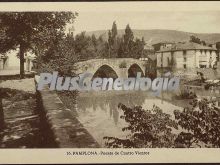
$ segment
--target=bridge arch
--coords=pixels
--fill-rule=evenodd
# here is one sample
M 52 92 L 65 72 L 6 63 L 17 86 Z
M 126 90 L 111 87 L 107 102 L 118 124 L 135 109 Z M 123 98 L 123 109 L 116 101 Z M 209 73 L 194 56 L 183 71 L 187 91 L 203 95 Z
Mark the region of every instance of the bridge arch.
M 144 72 L 140 66 L 137 64 L 135 63 L 131 65 L 130 66 L 128 69 L 128 77 L 136 77 L 137 76 L 137 72 L 141 72 L 141 76 L 144 76 Z
M 111 78 L 115 79 L 119 77 L 118 76 L 116 72 L 111 66 L 105 64 L 101 66 L 95 71 L 95 72 L 92 79 L 99 77 L 102 78 Z

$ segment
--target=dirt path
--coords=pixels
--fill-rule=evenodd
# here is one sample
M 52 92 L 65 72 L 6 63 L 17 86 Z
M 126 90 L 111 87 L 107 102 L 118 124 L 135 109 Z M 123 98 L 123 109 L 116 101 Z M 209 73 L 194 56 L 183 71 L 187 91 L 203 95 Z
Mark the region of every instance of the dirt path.
M 38 148 L 43 147 L 43 136 L 41 133 L 41 129 L 40 118 L 36 110 L 36 105 L 35 85 L 33 79 L 24 79 L 22 80 L 10 80 L 4 81 L 0 83 L 0 87 L 2 90 L 1 95 L 5 121 L 5 127 L 0 133 L 0 148 Z

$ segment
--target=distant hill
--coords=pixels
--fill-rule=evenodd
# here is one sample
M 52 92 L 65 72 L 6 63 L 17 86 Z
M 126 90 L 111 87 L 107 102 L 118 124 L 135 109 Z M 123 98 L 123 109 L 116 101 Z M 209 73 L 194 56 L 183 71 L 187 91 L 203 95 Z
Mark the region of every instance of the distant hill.
M 189 41 L 191 35 L 192 35 L 196 36 L 202 40 L 206 41 L 208 43 L 214 43 L 220 41 L 220 33 L 193 33 L 180 31 L 172 30 L 163 30 L 159 29 L 151 30 L 138 30 L 132 29 L 133 32 L 135 37 L 140 38 L 144 37 L 146 42 L 147 42 L 150 44 L 159 43 L 157 42 L 166 41 L 171 41 L 176 42 Z M 104 40 L 107 40 L 108 35 L 108 31 L 106 30 L 100 30 L 96 31 L 86 32 L 87 35 L 91 35 L 93 34 L 97 37 L 102 36 Z M 124 33 L 124 30 L 118 30 L 118 34 L 121 35 L 125 34 Z

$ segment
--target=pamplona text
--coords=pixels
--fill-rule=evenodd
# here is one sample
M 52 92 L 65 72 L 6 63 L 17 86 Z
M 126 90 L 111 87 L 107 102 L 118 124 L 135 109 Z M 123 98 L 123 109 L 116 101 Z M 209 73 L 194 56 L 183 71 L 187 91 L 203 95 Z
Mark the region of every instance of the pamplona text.
M 37 88 L 37 90 L 42 90 L 45 86 L 49 86 L 49 90 L 55 90 L 59 91 L 66 90 L 74 91 L 72 90 L 85 91 L 89 91 L 94 90 L 92 91 L 109 90 L 140 90 L 145 91 L 149 90 L 153 92 L 153 94 L 157 95 L 161 93 L 162 89 L 164 91 L 173 91 L 178 89 L 179 87 L 180 78 L 178 77 L 170 77 L 171 73 L 170 72 L 166 73 L 163 77 L 158 77 L 153 80 L 147 77 L 141 77 L 141 72 L 137 73 L 136 77 L 122 78 L 115 78 L 117 79 L 109 78 L 93 78 L 93 74 L 87 72 L 79 75 L 75 77 L 60 77 L 58 76 L 58 72 L 55 72 L 51 73 L 41 73 L 40 76 L 39 82 Z

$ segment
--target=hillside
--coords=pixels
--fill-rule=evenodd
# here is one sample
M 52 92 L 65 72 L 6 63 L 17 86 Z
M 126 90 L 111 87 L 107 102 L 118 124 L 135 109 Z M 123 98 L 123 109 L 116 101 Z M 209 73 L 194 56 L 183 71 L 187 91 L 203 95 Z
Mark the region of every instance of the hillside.
M 220 33 L 192 33 L 180 31 L 172 30 L 162 30 L 158 29 L 154 30 L 138 30 L 132 29 L 133 32 L 135 37 L 140 38 L 144 37 L 146 42 L 147 42 L 151 44 L 157 43 L 161 41 L 171 41 L 175 42 L 184 41 L 188 41 L 191 35 L 197 36 L 198 37 L 202 40 L 206 41 L 208 43 L 214 43 L 220 41 Z M 91 35 L 93 34 L 97 37 L 99 37 L 101 35 L 105 40 L 107 39 L 108 31 L 104 30 L 100 30 L 96 31 L 86 32 L 87 35 Z M 124 34 L 124 30 L 118 30 L 118 34 L 120 35 Z

